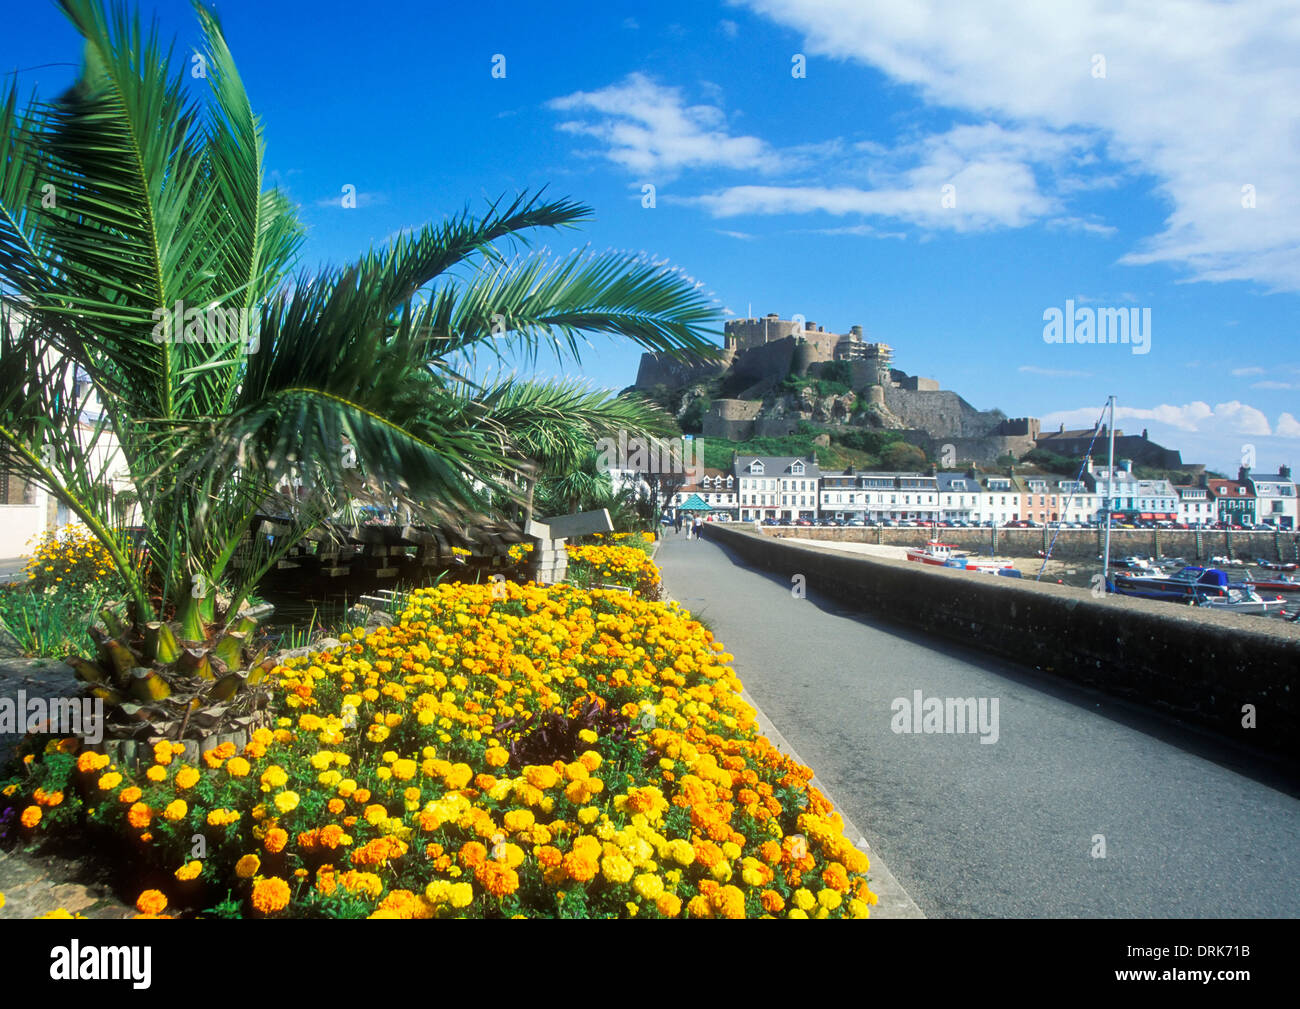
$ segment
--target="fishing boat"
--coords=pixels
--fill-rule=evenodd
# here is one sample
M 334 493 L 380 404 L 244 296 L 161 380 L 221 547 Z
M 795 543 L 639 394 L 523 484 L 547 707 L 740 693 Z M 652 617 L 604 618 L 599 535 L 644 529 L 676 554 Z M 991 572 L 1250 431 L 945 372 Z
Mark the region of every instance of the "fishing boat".
M 922 547 L 907 548 L 907 559 L 929 565 L 988 573 L 995 573 L 1014 568 L 1011 562 L 984 561 L 972 558 L 962 552 L 960 547 L 935 540 L 930 540 Z
M 1258 566 L 1267 570 L 1283 572 L 1295 572 L 1300 566 L 1294 562 L 1272 562 L 1262 559 L 1258 562 Z

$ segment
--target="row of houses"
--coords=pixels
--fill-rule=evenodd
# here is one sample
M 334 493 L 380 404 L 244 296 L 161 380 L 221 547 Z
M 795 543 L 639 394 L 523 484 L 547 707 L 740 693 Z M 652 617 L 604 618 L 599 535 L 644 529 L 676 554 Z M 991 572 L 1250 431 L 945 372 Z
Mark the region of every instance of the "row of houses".
M 730 470 L 703 469 L 671 496 L 667 508 L 729 520 L 835 520 L 997 523 L 1016 521 L 1097 523 L 1110 513 L 1115 521 L 1164 522 L 1206 525 L 1221 521 L 1245 525 L 1264 523 L 1283 529 L 1297 528 L 1297 493 L 1287 465 L 1274 474 L 1254 476 L 1244 467 L 1236 480 L 1204 478 L 1198 484 L 1176 485 L 1165 479 L 1138 478 L 1129 459 L 1112 468 L 1087 462 L 1079 480 L 1042 476 L 984 474 L 976 472 L 920 472 L 823 470 L 813 455 L 805 457 L 735 456 Z

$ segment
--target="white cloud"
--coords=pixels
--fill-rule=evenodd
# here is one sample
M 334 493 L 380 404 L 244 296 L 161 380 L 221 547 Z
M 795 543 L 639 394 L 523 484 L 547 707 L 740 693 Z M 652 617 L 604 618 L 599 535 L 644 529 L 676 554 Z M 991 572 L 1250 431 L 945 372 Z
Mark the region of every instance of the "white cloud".
M 1275 432 L 1278 437 L 1292 439 L 1300 439 L 1300 422 L 1292 414 L 1285 412 L 1279 416 L 1277 423 Z
M 724 19 L 719 22 L 719 29 L 729 38 L 736 38 L 739 32 L 739 28 L 736 22 L 728 19 Z
M 1180 431 L 1218 434 L 1267 436 L 1272 433 L 1267 418 L 1260 410 L 1238 401 L 1221 403 L 1211 408 L 1206 402 L 1196 401 L 1182 405 L 1164 404 L 1149 408 L 1117 406 L 1115 412 L 1117 429 L 1124 422 L 1138 420 L 1160 424 Z M 1071 410 L 1050 413 L 1041 418 L 1043 430 L 1048 430 L 1064 422 L 1068 428 L 1092 424 L 1096 419 L 1097 407 L 1085 407 Z
M 852 155 L 872 185 L 737 185 L 698 197 L 694 201 L 716 218 L 750 214 L 798 214 L 818 212 L 835 216 L 858 215 L 903 220 L 929 229 L 967 232 L 999 227 L 1021 227 L 1035 220 L 1061 214 L 1062 206 L 1055 196 L 1040 190 L 1036 169 L 1055 171 L 1085 151 L 1091 141 L 1035 128 L 1011 129 L 994 124 L 960 125 L 947 131 L 900 144 L 889 151 L 876 144 L 858 144 Z M 849 167 L 849 156 L 821 165 L 820 177 Z M 1079 218 L 1061 215 L 1062 227 L 1077 227 L 1084 223 Z
M 770 152 L 765 142 L 753 136 L 734 136 L 728 133 L 725 114 L 719 106 L 706 104 L 687 105 L 680 89 L 659 85 L 641 73 L 632 73 L 621 82 L 595 91 L 575 93 L 548 101 L 548 107 L 580 116 L 560 123 L 558 128 L 570 133 L 595 137 L 605 145 L 604 156 L 632 172 L 672 174 L 682 169 L 715 166 L 737 169 L 761 169 Z
M 1241 377 L 1253 375 L 1264 374 L 1266 370 L 1258 366 L 1251 366 L 1232 369 L 1231 374 L 1237 377 Z
M 758 236 L 745 232 L 720 229 L 715 229 L 716 233 L 740 240 L 753 240 Z
M 1251 384 L 1251 388 L 1269 390 L 1293 390 L 1300 389 L 1300 383 L 1281 382 L 1274 380 L 1265 380 Z
M 1121 6 L 1107 0 L 1078 0 L 1068 5 L 1012 0 L 995 5 L 952 0 L 917 0 L 904 4 L 866 4 L 858 0 L 742 0 L 749 7 L 802 34 L 802 51 L 872 66 L 897 82 L 916 87 L 927 103 L 1018 124 L 1104 136 L 1110 169 L 1122 167 L 1155 179 L 1155 196 L 1170 208 L 1161 231 L 1119 260 L 1130 265 L 1170 263 L 1200 280 L 1252 280 L 1274 290 L 1300 290 L 1300 146 L 1296 141 L 1295 95 L 1300 92 L 1300 7 L 1291 0 L 1254 0 L 1248 5 L 1205 0 L 1158 0 Z M 1105 78 L 1093 77 L 1095 53 L 1105 58 Z M 1253 186 L 1254 209 L 1243 208 L 1243 186 Z

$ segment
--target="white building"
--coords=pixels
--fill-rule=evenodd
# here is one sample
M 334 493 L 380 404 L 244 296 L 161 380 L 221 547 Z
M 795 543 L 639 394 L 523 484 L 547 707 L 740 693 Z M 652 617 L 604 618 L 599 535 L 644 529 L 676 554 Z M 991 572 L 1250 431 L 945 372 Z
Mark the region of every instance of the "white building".
M 821 473 L 815 457 L 767 457 L 737 456 L 733 462 L 737 491 L 739 516 L 744 522 L 773 518 L 791 522 L 803 519 L 815 520 L 818 516 L 818 493 Z
M 1215 506 L 1209 495 L 1208 487 L 1195 485 L 1176 485 L 1174 489 L 1178 497 L 1178 521 L 1189 526 L 1209 525 L 1216 521 Z
M 1300 517 L 1297 513 L 1297 491 L 1289 466 L 1283 465 L 1276 474 L 1263 474 L 1252 476 L 1248 468 L 1242 468 L 1238 478 L 1249 483 L 1257 498 L 1256 506 L 1257 522 L 1281 529 L 1295 529 L 1300 527 Z
M 990 476 L 983 478 L 979 503 L 972 515 L 973 520 L 982 524 L 991 521 L 1000 525 L 1020 519 L 1021 491 L 1012 477 Z

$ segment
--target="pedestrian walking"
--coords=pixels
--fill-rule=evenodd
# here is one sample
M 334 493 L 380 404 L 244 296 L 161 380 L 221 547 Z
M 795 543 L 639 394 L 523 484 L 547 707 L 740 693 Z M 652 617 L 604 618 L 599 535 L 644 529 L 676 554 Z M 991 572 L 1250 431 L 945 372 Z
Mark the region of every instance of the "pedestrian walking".
M 701 538 L 701 529 L 702 525 L 701 520 L 697 517 L 694 521 L 694 536 L 697 541 Z

